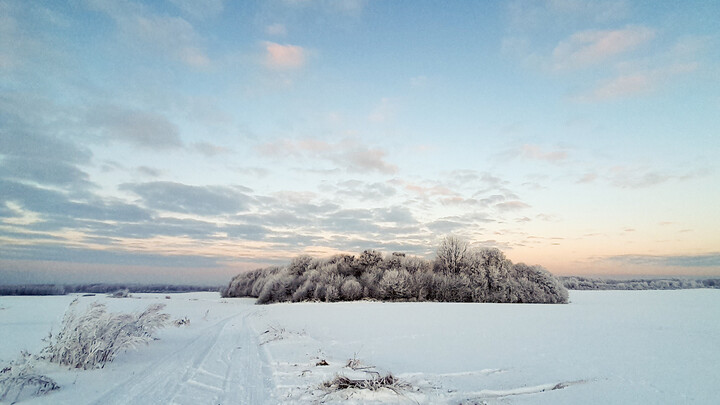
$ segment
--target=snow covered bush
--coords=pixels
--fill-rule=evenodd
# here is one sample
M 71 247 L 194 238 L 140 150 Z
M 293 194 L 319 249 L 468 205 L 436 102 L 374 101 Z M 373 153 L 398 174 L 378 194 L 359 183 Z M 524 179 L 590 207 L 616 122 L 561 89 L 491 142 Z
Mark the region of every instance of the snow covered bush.
M 166 325 L 170 315 L 159 312 L 164 308 L 164 304 L 153 304 L 141 313 L 132 314 L 108 312 L 104 304 L 92 303 L 85 313 L 79 315 L 75 312 L 79 300 L 74 300 L 64 318 L 61 330 L 55 337 L 51 337 L 49 345 L 43 349 L 41 357 L 49 361 L 70 367 L 87 369 L 104 366 L 107 362 L 112 361 L 119 352 L 137 347 L 142 344 L 146 344 L 153 340 L 153 333 L 158 329 Z
M 237 275 L 222 292 L 222 297 L 256 297 L 258 304 L 277 302 L 295 302 L 311 300 L 330 302 L 341 300 L 347 301 L 365 299 L 417 301 L 482 302 L 554 303 L 568 303 L 567 290 L 554 276 L 539 266 L 514 265 L 500 250 L 492 248 L 473 249 L 466 242 L 454 237 L 448 237 L 440 246 L 436 259 L 432 261 L 399 253 L 385 255 L 373 250 L 367 250 L 357 256 L 343 254 L 324 259 L 314 259 L 308 256 L 301 256 L 293 260 L 288 266 L 260 269 Z
M 348 301 L 357 300 L 361 298 L 363 293 L 363 288 L 359 281 L 353 277 L 352 278 L 345 280 L 341 287 L 341 294 L 343 299 Z

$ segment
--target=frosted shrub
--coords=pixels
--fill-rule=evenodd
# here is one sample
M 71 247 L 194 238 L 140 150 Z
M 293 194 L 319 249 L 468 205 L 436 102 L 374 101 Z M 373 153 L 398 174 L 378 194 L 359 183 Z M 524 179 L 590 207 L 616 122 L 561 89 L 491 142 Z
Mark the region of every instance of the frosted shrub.
M 379 285 L 381 294 L 383 299 L 392 300 L 410 298 L 411 294 L 409 282 L 410 276 L 408 272 L 404 270 L 399 271 L 397 270 L 389 270 L 384 273 Z
M 335 285 L 331 284 L 326 287 L 325 292 L 325 301 L 328 302 L 332 302 L 339 301 L 340 299 L 340 291 Z
M 144 312 L 137 314 L 109 313 L 103 304 L 93 303 L 85 313 L 80 315 L 75 313 L 77 300 L 72 303 L 65 317 L 60 331 L 43 351 L 42 357 L 52 362 L 72 367 L 87 369 L 99 367 L 103 367 L 107 362 L 112 361 L 119 352 L 137 347 L 142 344 L 146 344 L 153 340 L 153 333 L 158 329 L 166 325 L 170 315 L 160 312 L 165 304 L 155 304 L 148 307 Z
M 363 289 L 360 283 L 353 277 L 348 279 L 342 284 L 341 289 L 341 294 L 343 299 L 348 301 L 357 300 L 362 298 Z

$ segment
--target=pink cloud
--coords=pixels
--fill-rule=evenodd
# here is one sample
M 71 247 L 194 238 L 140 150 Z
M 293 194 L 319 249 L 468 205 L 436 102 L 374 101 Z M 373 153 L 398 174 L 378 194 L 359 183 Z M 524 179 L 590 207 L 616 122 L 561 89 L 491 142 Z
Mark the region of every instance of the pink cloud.
M 604 100 L 623 97 L 648 92 L 653 88 L 653 81 L 650 75 L 643 73 L 630 74 L 632 75 L 619 76 L 603 83 L 592 91 L 591 98 L 594 100 Z
M 522 146 L 520 153 L 522 157 L 531 159 L 540 160 L 556 163 L 566 159 L 568 155 L 567 152 L 559 150 L 550 151 L 546 151 L 536 145 L 526 144 Z
M 665 83 L 672 77 L 696 71 L 698 64 L 694 62 L 689 63 L 678 63 L 666 67 L 650 70 L 637 71 L 629 74 L 623 74 L 611 79 L 602 82 L 591 91 L 586 94 L 580 96 L 579 99 L 585 101 L 602 101 L 635 96 L 653 92 L 661 83 Z
M 594 173 L 586 173 L 583 177 L 578 180 L 577 183 L 591 183 L 595 181 L 598 177 L 598 175 Z
M 553 52 L 553 69 L 558 70 L 563 70 L 583 68 L 603 62 L 614 56 L 628 52 L 649 41 L 656 35 L 653 29 L 640 26 L 632 26 L 624 29 L 614 30 L 590 30 L 578 32 L 558 44 Z
M 265 45 L 266 53 L 265 60 L 266 66 L 275 69 L 283 70 L 300 68 L 304 66 L 306 62 L 306 50 L 300 46 L 290 45 L 283 45 L 271 42 L 267 42 Z
M 349 171 L 359 172 L 368 171 L 375 171 L 387 174 L 397 173 L 398 167 L 386 161 L 386 153 L 383 149 L 369 147 L 351 139 L 347 139 L 334 143 L 312 138 L 306 138 L 298 140 L 286 139 L 259 145 L 258 150 L 263 155 L 276 157 L 281 156 L 306 157 L 329 161 Z

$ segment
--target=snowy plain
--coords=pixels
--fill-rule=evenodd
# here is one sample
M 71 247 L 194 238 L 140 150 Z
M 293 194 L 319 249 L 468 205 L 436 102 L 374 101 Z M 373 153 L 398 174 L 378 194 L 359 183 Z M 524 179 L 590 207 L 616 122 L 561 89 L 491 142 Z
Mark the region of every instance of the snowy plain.
M 28 404 L 218 404 L 394 403 L 409 404 L 565 404 L 594 403 L 640 404 L 719 403 L 720 394 L 720 290 L 679 290 L 675 291 L 571 291 L 568 305 L 349 302 L 254 305 L 254 299 L 221 299 L 218 293 L 135 294 L 130 298 L 111 298 L 103 296 L 0 297 L 0 367 L 17 357 L 22 349 L 38 354 L 49 331 L 57 331 L 69 302 L 78 297 L 85 306 L 94 301 L 104 302 L 110 311 L 137 312 L 156 302 L 164 303 L 171 319 L 190 318 L 189 325 L 166 327 L 157 333 L 159 340 L 119 356 L 100 370 L 74 370 L 40 363 L 36 369 L 56 380 L 63 388 L 48 395 L 21 401 Z M 409 385 L 398 390 L 321 390 L 322 383 L 340 375 L 360 379 L 390 372 Z M 355 371 L 347 366 L 348 360 L 355 360 Z

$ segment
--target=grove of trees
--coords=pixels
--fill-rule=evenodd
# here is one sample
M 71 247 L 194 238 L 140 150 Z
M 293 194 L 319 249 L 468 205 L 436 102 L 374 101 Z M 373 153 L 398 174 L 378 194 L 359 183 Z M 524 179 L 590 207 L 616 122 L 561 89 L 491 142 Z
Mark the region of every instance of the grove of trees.
M 223 297 L 256 297 L 259 304 L 280 302 L 319 301 L 330 302 L 366 299 L 414 301 L 470 302 L 521 303 L 568 303 L 568 292 L 560 281 L 541 266 L 529 266 L 522 263 L 514 264 L 499 250 L 494 248 L 472 248 L 465 242 L 455 237 L 448 237 L 440 244 L 435 260 L 428 260 L 399 253 L 385 254 L 372 250 L 367 250 L 358 255 L 338 255 L 324 259 L 301 256 L 293 259 L 289 265 L 264 268 L 236 275 L 221 292 Z

